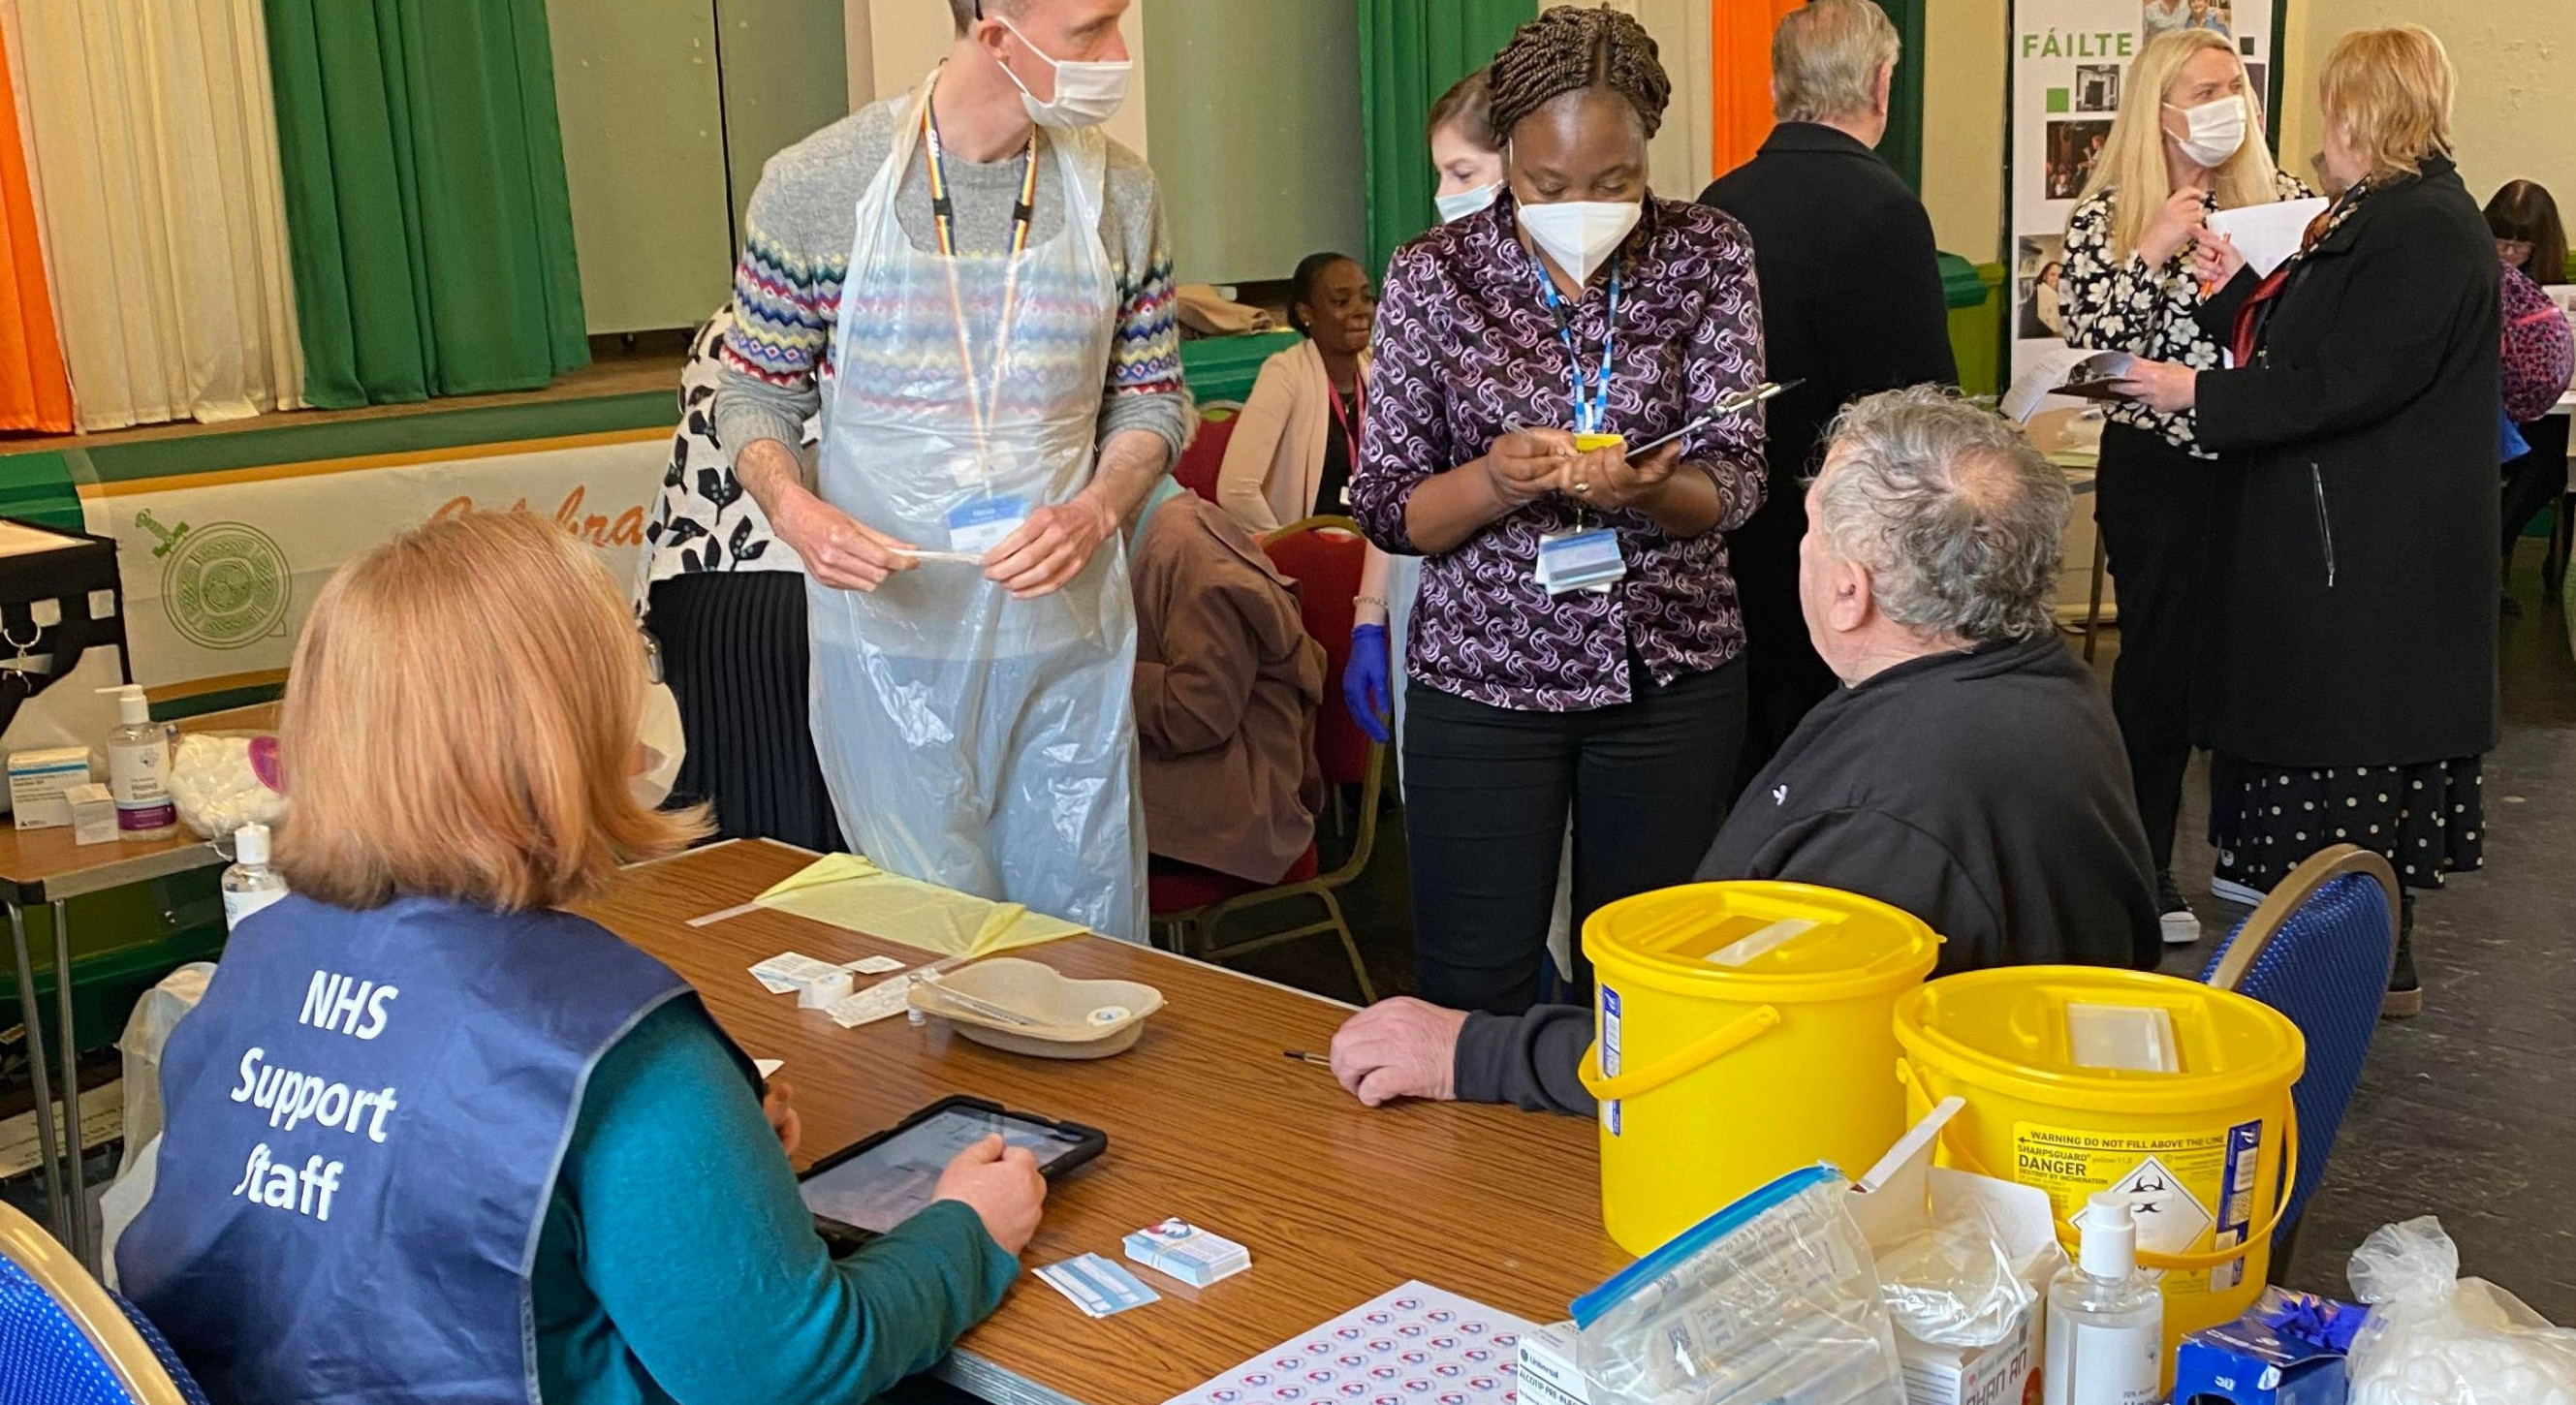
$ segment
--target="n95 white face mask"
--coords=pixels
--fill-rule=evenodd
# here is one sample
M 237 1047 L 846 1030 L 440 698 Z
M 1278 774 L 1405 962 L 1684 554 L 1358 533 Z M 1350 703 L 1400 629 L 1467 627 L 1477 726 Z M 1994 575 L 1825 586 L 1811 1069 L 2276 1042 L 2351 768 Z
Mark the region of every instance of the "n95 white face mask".
M 1642 219 L 1642 204 L 1635 202 L 1563 202 L 1548 204 L 1521 204 L 1517 212 L 1519 223 L 1539 249 L 1579 282 L 1588 281 Z
M 1004 65 L 1004 72 L 1021 91 L 1025 108 L 1033 123 L 1054 129 L 1076 129 L 1099 125 L 1121 108 L 1131 80 L 1132 62 L 1059 61 L 1034 44 L 1006 18 L 996 15 L 995 19 L 1021 41 L 1022 45 L 1055 70 L 1055 98 L 1050 102 L 1039 102 L 1017 75 Z
M 2242 147 L 2248 128 L 2246 101 L 2242 96 L 2230 96 L 2186 109 L 2173 109 L 2185 117 L 2189 135 L 2173 139 L 2184 156 L 2203 169 L 2215 169 L 2234 157 Z
M 1496 182 L 1450 195 L 1434 197 L 1441 223 L 1450 223 L 1480 212 L 1492 206 L 1498 197 L 1502 184 Z

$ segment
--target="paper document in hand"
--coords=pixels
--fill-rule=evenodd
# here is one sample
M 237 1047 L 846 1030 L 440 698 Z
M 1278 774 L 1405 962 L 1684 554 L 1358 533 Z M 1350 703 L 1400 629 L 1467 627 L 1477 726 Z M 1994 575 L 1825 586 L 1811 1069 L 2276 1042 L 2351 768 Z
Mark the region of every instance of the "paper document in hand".
M 1473 1405 L 1505 1405 L 1516 1397 L 1519 1338 L 1530 1330 L 1528 1322 L 1419 1281 L 1407 1283 L 1166 1402 L 1170 1405 L 1236 1405 L 1283 1400 L 1316 1402 L 1391 1398 Z
M 1999 411 L 2006 417 L 2025 425 L 2047 397 L 2058 394 L 2093 399 L 2118 398 L 2107 389 L 2108 383 L 2126 375 L 2136 358 L 2129 353 L 2068 347 L 2039 352 L 2033 359 L 2029 369 L 2012 383 L 1999 402 Z
M 2306 227 L 2330 204 L 2323 196 L 2218 210 L 2207 217 L 2206 226 L 2212 233 L 2228 237 L 2258 275 L 2267 276 L 2299 249 Z

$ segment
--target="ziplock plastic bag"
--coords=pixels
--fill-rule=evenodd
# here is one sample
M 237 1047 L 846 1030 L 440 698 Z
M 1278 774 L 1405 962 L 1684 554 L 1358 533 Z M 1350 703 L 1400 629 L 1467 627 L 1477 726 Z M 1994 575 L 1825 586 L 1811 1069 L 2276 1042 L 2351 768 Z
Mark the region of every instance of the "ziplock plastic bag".
M 1846 1206 L 1850 1183 L 1829 1165 L 1787 1175 L 1693 1227 L 1573 1304 L 1582 1361 L 1595 1405 L 1905 1405 L 1899 1360 L 1871 1251 Z
M 233 834 L 244 825 L 256 822 L 276 829 L 287 813 L 275 736 L 266 733 L 212 732 L 182 734 L 174 742 L 168 788 L 180 820 L 201 837 L 215 839 L 228 854 Z
M 2351 1288 L 2371 1308 L 2347 1358 L 2350 1405 L 2576 1405 L 2576 1331 L 2552 1326 L 2511 1294 L 2479 1278 L 2460 1279 L 2457 1250 L 2435 1218 L 2429 1216 L 2377 1229 L 2352 1255 Z
M 2013 1261 L 1991 1216 L 1974 1202 L 1955 1205 L 1925 1230 L 1877 1253 L 1877 1267 L 1883 1295 L 1896 1329 L 1924 1343 L 1962 1348 L 1988 1347 L 2000 1342 L 2017 1329 L 2020 1315 L 2036 1297 L 2025 1273 Z

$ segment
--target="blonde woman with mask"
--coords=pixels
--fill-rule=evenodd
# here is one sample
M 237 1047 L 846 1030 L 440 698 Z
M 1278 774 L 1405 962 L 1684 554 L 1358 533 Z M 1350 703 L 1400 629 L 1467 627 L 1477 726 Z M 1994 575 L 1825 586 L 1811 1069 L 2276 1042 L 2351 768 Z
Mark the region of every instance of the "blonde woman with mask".
M 2211 212 L 2309 195 L 2304 185 L 2274 167 L 2259 126 L 2259 102 L 2240 59 L 2221 34 L 2184 28 L 2155 37 L 2129 70 L 2121 111 L 2066 233 L 2059 303 L 2065 339 L 2071 346 L 2126 351 L 2147 359 L 2214 369 L 2220 362 L 2218 342 L 2194 320 L 2206 296 L 2189 258 Z M 2189 757 L 2193 641 L 2202 629 L 2204 558 L 2220 467 L 2197 439 L 2193 415 L 2126 401 L 2114 404 L 2102 439 L 2096 511 L 2120 601 L 2121 651 L 2114 670 L 2113 698 L 2156 865 L 2166 940 L 2184 945 L 2199 938 L 2199 925 L 2170 875 L 2172 847 Z

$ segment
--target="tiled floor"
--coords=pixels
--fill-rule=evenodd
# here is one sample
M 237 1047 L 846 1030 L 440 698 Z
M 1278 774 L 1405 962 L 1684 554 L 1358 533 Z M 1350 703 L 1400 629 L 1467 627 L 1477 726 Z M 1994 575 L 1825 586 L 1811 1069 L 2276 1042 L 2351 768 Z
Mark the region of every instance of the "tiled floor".
M 2576 668 L 2560 608 L 2538 603 L 2538 542 L 2526 542 L 2514 581 L 2525 613 L 2503 621 L 2505 741 L 2487 761 L 2488 866 L 2419 903 L 2416 948 L 2428 994 L 2426 1014 L 2413 1022 L 2383 1024 L 2358 1096 L 2335 1149 L 2326 1186 L 2312 1201 L 2290 1270 L 2294 1284 L 2341 1293 L 2349 1251 L 2380 1223 L 2437 1213 L 2460 1246 L 2465 1271 L 2504 1285 L 2554 1322 L 2576 1323 L 2576 1029 Z M 1390 813 L 1368 872 L 1343 897 L 1381 995 L 1410 988 L 1411 935 L 1400 817 Z M 2179 876 L 2202 914 L 2209 935 L 2200 947 L 2171 954 L 2167 970 L 2193 977 L 2238 916 L 2209 898 L 2203 781 L 2196 777 L 2177 857 Z M 1345 1000 L 1357 998 L 1347 966 L 1328 937 L 1257 954 L 1244 969 Z M 2111 632 L 2097 664 L 2106 679 L 2117 648 Z

